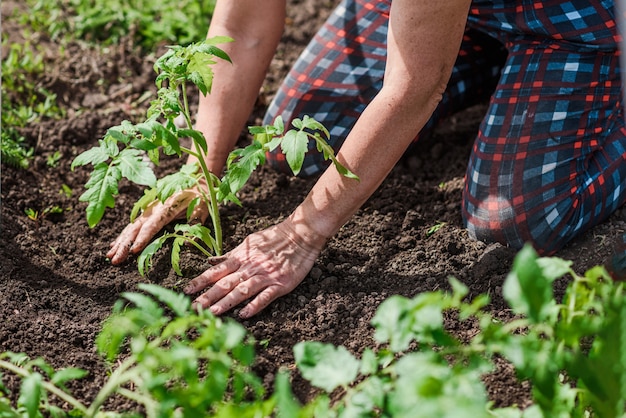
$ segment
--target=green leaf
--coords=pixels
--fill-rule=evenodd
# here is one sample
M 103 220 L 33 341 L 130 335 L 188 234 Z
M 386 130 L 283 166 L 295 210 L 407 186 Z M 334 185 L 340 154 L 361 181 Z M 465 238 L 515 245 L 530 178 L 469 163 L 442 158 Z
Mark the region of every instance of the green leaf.
M 294 355 L 297 366 L 303 377 L 307 379 L 311 384 L 324 390 L 329 393 L 339 386 L 346 386 L 354 381 L 357 377 L 360 366 L 360 362 L 350 353 L 343 347 L 335 347 L 329 344 L 325 344 L 318 342 L 300 342 L 293 347 Z
M 106 162 L 110 157 L 105 148 L 101 147 L 94 147 L 78 155 L 73 161 L 71 165 L 71 170 L 74 170 L 78 166 L 82 166 L 88 164 L 96 165 Z
M 308 135 L 303 131 L 298 131 L 290 130 L 285 135 L 281 143 L 281 148 L 286 157 L 287 162 L 295 175 L 298 175 L 302 167 L 305 155 L 308 150 Z
M 411 308 L 413 304 L 408 298 L 397 295 L 393 295 L 384 301 L 377 310 L 371 322 L 376 329 L 374 337 L 378 342 L 390 344 L 390 349 L 394 352 L 399 352 L 407 349 L 414 336 L 411 330 L 412 324 Z
M 141 150 L 137 150 L 128 148 L 120 152 L 117 160 L 119 161 L 119 166 L 122 176 L 135 183 L 141 185 L 152 187 L 156 185 L 157 180 L 149 162 L 144 159 L 144 154 Z
M 221 183 L 228 187 L 230 193 L 235 194 L 246 184 L 252 173 L 258 166 L 265 163 L 265 152 L 260 143 L 255 141 L 250 145 L 244 148 L 232 152 L 230 161 L 226 172 Z
M 178 137 L 181 138 L 189 137 L 193 139 L 194 143 L 202 149 L 207 154 L 207 143 L 205 138 L 202 132 L 192 129 L 180 129 L 178 132 Z
M 3 397 L 0 397 L 0 417 L 3 418 L 22 418 L 22 416 L 18 412 L 13 409 L 11 405 L 9 400 Z
M 51 379 L 51 383 L 55 385 L 59 386 L 63 385 L 69 381 L 81 379 L 88 375 L 88 371 L 82 369 L 70 367 L 57 370 Z
M 86 184 L 87 191 L 80 196 L 78 200 L 89 202 L 88 206 L 86 210 L 88 223 L 90 227 L 94 227 L 101 219 L 107 207 L 113 209 L 115 202 L 114 196 L 118 195 L 118 183 L 121 178 L 121 173 L 118 167 L 112 164 L 100 163 L 94 167 L 89 180 Z
M 182 272 L 180 268 L 180 253 L 182 245 L 185 243 L 186 239 L 183 237 L 178 237 L 173 240 L 171 254 L 171 265 L 173 269 L 178 276 L 183 276 Z
M 42 394 L 42 376 L 38 373 L 32 373 L 23 379 L 20 390 L 20 394 L 18 400 L 18 405 L 23 406 L 26 410 L 29 418 L 34 418 L 38 416 L 39 406 Z
M 184 316 L 188 313 L 191 306 L 191 302 L 188 297 L 182 293 L 171 290 L 154 284 L 146 283 L 140 283 L 137 287 L 145 292 L 150 294 L 166 305 L 169 308 L 178 316 Z
M 275 382 L 275 387 L 274 396 L 276 400 L 276 412 L 278 418 L 287 418 L 298 417 L 301 410 L 301 406 L 293 394 L 289 379 L 289 374 L 281 369 L 276 377 Z
M 542 257 L 537 259 L 537 265 L 541 268 L 543 276 L 547 278 L 551 282 L 562 277 L 571 272 L 571 267 L 573 262 L 569 260 L 565 260 L 557 257 Z
M 138 258 L 137 262 L 138 264 L 138 269 L 141 276 L 144 276 L 146 271 L 152 266 L 152 258 L 156 253 L 163 245 L 169 236 L 166 234 L 156 239 L 147 246 L 144 249 Z
M 136 218 L 140 210 L 144 210 L 153 202 L 157 201 L 158 197 L 157 188 L 152 188 L 144 190 L 144 195 L 135 203 L 131 212 L 130 218 L 130 222 L 133 222 Z
M 164 177 L 158 180 L 157 185 L 158 198 L 163 202 L 177 192 L 188 189 L 197 184 L 196 173 L 197 169 L 197 165 L 193 164 L 187 164 L 182 166 L 180 170 Z
M 200 53 L 195 53 L 190 58 L 188 68 L 189 72 L 189 80 L 193 82 L 198 88 L 202 94 L 206 96 L 211 90 L 213 78 L 213 72 L 211 67 L 215 62 L 210 54 Z
M 546 320 L 556 312 L 555 308 L 556 304 L 553 297 L 552 284 L 554 278 L 545 276 L 543 271 L 537 262 L 538 255 L 530 245 L 526 245 L 517 255 L 514 261 L 512 270 L 507 277 L 503 286 L 503 296 L 517 314 L 526 315 L 533 323 L 540 323 Z

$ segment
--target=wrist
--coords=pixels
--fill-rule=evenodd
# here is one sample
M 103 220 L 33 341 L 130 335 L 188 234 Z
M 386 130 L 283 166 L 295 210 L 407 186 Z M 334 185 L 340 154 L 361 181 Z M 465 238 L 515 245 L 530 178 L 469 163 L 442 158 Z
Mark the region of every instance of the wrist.
M 303 205 L 299 205 L 283 223 L 287 229 L 293 234 L 292 239 L 299 245 L 311 251 L 321 251 L 329 239 L 333 236 L 336 231 L 334 227 L 329 223 L 327 219 L 320 218 L 318 212 Z

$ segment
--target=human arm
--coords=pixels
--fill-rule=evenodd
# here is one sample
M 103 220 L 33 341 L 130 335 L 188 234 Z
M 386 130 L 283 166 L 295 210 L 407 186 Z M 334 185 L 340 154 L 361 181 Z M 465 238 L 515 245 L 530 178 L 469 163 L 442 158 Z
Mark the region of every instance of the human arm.
M 360 182 L 344 177 L 331 167 L 320 178 L 306 198 L 286 220 L 268 229 L 252 235 L 225 257 L 225 261 L 211 268 L 191 282 L 186 291 L 194 293 L 214 285 L 197 299 L 198 304 L 212 309 L 215 314 L 223 313 L 247 299 L 253 298 L 239 314 L 243 317 L 252 316 L 267 306 L 270 302 L 292 290 L 303 280 L 324 245 L 373 193 L 396 163 L 437 106 L 445 89 L 458 52 L 466 21 L 470 0 L 452 0 L 444 2 L 433 2 L 425 0 L 395 0 L 391 8 L 388 38 L 388 54 L 384 85 L 379 93 L 364 111 L 348 136 L 338 155 L 340 162 L 360 177 Z
M 202 132 L 207 141 L 208 150 L 206 162 L 209 170 L 216 174 L 221 173 L 228 154 L 232 150 L 251 111 L 283 31 L 286 5 L 285 0 L 268 0 L 261 2 L 254 0 L 241 0 L 233 1 L 223 0 L 217 2 L 207 37 L 228 36 L 234 39 L 233 43 L 220 45 L 230 56 L 233 64 L 220 60 L 213 66 L 214 78 L 211 94 L 206 96 L 200 95 L 198 113 L 195 129 Z M 111 246 L 107 256 L 113 264 L 120 264 L 131 254 L 140 252 L 162 228 L 173 220 L 184 217 L 189 203 L 200 194 L 195 188 L 176 193 L 164 203 L 155 203 L 149 207 L 132 223 L 126 226 Z M 205 205 L 199 205 L 190 218 L 198 222 L 204 222 L 209 214 Z M 196 161 L 195 157 L 189 156 L 188 163 Z

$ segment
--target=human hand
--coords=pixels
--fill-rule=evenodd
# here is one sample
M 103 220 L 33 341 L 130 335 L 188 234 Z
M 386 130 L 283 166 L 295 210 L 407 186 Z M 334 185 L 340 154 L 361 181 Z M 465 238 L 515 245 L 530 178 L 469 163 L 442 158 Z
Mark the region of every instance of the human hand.
M 309 241 L 296 233 L 289 219 L 279 224 L 249 236 L 238 246 L 224 256 L 214 257 L 209 261 L 216 264 L 191 281 L 183 291 L 189 295 L 211 287 L 197 298 L 193 303 L 210 309 L 216 316 L 224 313 L 243 302 L 252 299 L 239 313 L 240 318 L 248 318 L 258 313 L 276 299 L 290 292 L 301 282 L 312 267 L 324 244 Z
M 188 205 L 194 199 L 200 196 L 200 192 L 196 189 L 187 189 L 174 194 L 163 203 L 156 201 L 150 204 L 136 220 L 125 227 L 116 240 L 111 243 L 111 248 L 106 255 L 114 266 L 124 262 L 130 254 L 135 254 L 143 250 L 157 233 L 166 225 L 176 219 L 181 219 L 185 217 Z M 190 223 L 204 223 L 208 216 L 208 208 L 203 204 L 199 204 L 192 213 Z

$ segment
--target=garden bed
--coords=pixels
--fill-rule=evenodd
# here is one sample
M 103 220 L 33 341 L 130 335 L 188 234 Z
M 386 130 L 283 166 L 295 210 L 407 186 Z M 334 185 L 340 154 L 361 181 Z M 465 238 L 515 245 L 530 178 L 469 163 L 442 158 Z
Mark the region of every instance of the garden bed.
M 124 182 L 116 205 L 96 228 L 90 230 L 85 219 L 85 204 L 77 202 L 89 174 L 86 169 L 69 170 L 72 159 L 95 144 L 108 128 L 126 119 L 141 119 L 150 101 L 146 92 L 155 92 L 153 61 L 163 50 L 145 55 L 129 39 L 103 49 L 76 41 L 63 49 L 45 38 L 39 39 L 46 48 L 46 71 L 40 83 L 55 94 L 67 113 L 61 120 L 48 120 L 22 130 L 28 144 L 34 148 L 34 158 L 26 171 L 2 164 L 1 203 L 0 280 L 0 351 L 26 352 L 31 357 L 42 356 L 56 367 L 71 366 L 87 369 L 91 374 L 71 388 L 80 399 L 90 400 L 107 376 L 105 364 L 94 348 L 94 338 L 121 292 L 135 290 L 138 283 L 146 281 L 177 289 L 208 266 L 201 256 L 189 249 L 183 253 L 183 277 L 175 276 L 166 253 L 160 255 L 146 278 L 139 275 L 134 260 L 120 267 L 114 267 L 104 258 L 110 243 L 127 223 L 130 210 L 143 190 Z M 255 369 L 269 388 L 279 367 L 293 365 L 292 345 L 305 339 L 343 345 L 357 355 L 366 347 L 375 346 L 369 322 L 380 303 L 393 294 L 413 296 L 421 292 L 448 288 L 448 276 L 454 276 L 467 285 L 473 295 L 488 293 L 492 299 L 489 310 L 504 321 L 511 316 L 501 296 L 501 286 L 516 252 L 505 247 L 472 241 L 461 224 L 460 205 L 466 162 L 485 106 L 480 104 L 451 118 L 429 139 L 419 144 L 392 172 L 379 189 L 329 243 L 302 284 L 259 315 L 242 323 L 258 340 L 266 342 L 258 348 L 258 360 Z M 248 234 L 282 220 L 304 197 L 316 180 L 292 178 L 264 168 L 255 174 L 240 195 L 243 205 L 223 208 L 226 250 L 235 246 Z M 264 108 L 300 51 L 331 10 L 332 2 L 304 1 L 289 1 L 287 28 L 249 124 L 259 124 Z M 624 215 L 622 211 L 569 245 L 557 255 L 574 261 L 577 272 L 606 261 L 615 238 L 625 231 Z M 493 374 L 485 377 L 489 394 L 497 406 L 526 405 L 530 400 L 528 384 L 517 382 L 509 366 L 503 362 Z M 294 391 L 303 402 L 311 398 L 316 391 L 294 372 Z M 449 317 L 447 326 L 461 336 L 472 336 L 476 329 Z M 161 174 L 176 170 L 181 162 L 170 158 L 158 169 Z M 12 39 L 19 39 L 18 27 L 7 23 L 2 29 Z M 2 2 L 2 15 L 6 16 L 15 2 Z M 57 150 L 61 157 L 55 165 L 47 163 Z M 27 217 L 26 210 L 38 211 L 38 216 Z M 120 411 L 131 405 L 119 404 L 113 406 Z M 49 208 L 62 208 L 62 213 L 52 213 Z M 16 381 L 9 381 L 9 388 L 16 389 Z M 242 144 L 249 139 L 242 133 Z

